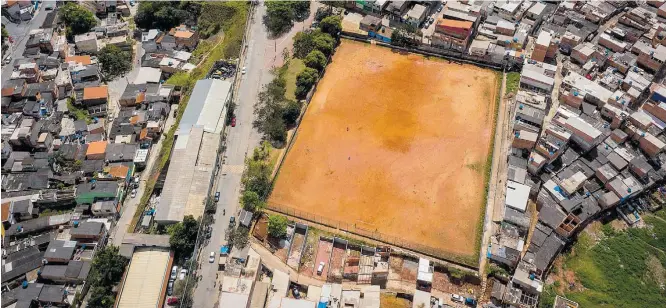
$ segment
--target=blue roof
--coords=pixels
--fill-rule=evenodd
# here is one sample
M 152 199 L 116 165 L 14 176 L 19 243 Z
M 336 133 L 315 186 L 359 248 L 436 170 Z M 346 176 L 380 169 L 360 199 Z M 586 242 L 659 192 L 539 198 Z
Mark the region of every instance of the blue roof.
M 220 249 L 220 253 L 224 254 L 228 254 L 229 250 L 229 247 L 225 245 L 226 246 L 221 246 Z

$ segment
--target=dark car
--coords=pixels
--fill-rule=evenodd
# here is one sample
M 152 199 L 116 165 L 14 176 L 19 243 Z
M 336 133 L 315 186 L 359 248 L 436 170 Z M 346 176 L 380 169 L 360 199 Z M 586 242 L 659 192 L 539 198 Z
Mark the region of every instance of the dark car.
M 171 296 L 173 293 L 174 282 L 175 281 L 171 280 L 168 282 L 167 291 L 167 296 Z
M 220 193 L 219 191 L 215 193 L 214 197 L 214 201 L 217 202 L 219 201 L 220 197 Z
M 235 226 L 235 217 L 233 216 L 231 216 L 229 222 L 231 227 Z

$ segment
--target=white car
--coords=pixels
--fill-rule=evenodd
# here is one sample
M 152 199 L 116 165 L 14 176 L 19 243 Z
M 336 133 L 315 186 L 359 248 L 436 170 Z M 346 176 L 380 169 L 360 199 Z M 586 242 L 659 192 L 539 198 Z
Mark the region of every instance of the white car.
M 170 280 L 175 280 L 177 276 L 177 272 L 178 266 L 173 266 L 171 271 Z
M 318 275 L 322 275 L 325 265 L 325 262 L 321 261 L 323 262 L 320 262 L 317 269 L 317 273 Z
M 246 74 L 246 67 L 243 67 L 241 72 L 243 75 Z
M 209 256 L 209 263 L 214 263 L 215 261 L 215 252 L 213 251 L 212 250 Z
M 183 270 L 182 268 L 178 277 L 179 280 L 184 280 L 188 272 L 188 270 L 183 268 Z
M 452 294 L 451 296 L 451 300 L 455 302 L 458 302 L 463 303 L 465 298 L 460 295 L 456 294 Z
M 131 192 L 130 196 L 132 197 L 130 198 L 135 198 L 137 194 L 137 190 L 135 189 L 134 188 Z

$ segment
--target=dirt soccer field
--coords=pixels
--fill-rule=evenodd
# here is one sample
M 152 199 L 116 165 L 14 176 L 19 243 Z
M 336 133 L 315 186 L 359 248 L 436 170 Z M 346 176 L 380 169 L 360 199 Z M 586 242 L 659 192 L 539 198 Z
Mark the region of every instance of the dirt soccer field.
M 348 224 L 362 229 L 400 238 L 413 244 L 428 246 L 449 254 L 474 258 L 478 255 L 475 245 L 485 194 L 484 174 L 494 128 L 497 82 L 495 72 L 467 65 L 451 64 L 444 60 L 430 60 L 418 55 L 401 55 L 386 48 L 343 40 L 318 87 L 280 172 L 269 202 L 273 206 L 285 207 Z

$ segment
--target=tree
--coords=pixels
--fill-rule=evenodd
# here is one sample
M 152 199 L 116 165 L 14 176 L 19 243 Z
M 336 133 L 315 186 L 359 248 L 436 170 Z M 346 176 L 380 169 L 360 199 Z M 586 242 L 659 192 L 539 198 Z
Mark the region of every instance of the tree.
M 286 234 L 286 230 L 288 222 L 287 218 L 283 216 L 277 215 L 270 215 L 268 222 L 268 233 L 272 236 L 276 238 L 283 238 Z
M 95 255 L 92 266 L 94 270 L 92 276 L 92 282 L 97 285 L 112 287 L 116 285 L 122 278 L 127 260 L 127 259 L 119 254 L 119 249 L 117 246 L 109 245 L 102 249 Z
M 320 32 L 315 30 L 316 36 L 312 39 L 316 49 L 322 52 L 325 56 L 331 55 L 337 43 L 335 39 L 329 34 Z
M 294 10 L 290 1 L 266 1 L 267 12 L 266 15 L 266 26 L 269 31 L 273 36 L 277 36 L 286 32 L 290 30 L 293 25 L 293 22 L 295 18 L 295 14 Z
M 242 195 L 241 198 L 241 205 L 242 203 L 244 209 L 248 211 L 253 212 L 256 210 L 263 208 L 265 204 L 261 199 L 257 193 L 251 190 L 245 190 Z
M 229 228 L 226 233 L 226 239 L 229 244 L 238 249 L 242 249 L 246 247 L 249 243 L 249 229 L 243 226 L 240 226 L 235 229 Z
M 183 221 L 168 227 L 167 231 L 170 236 L 169 242 L 171 247 L 175 253 L 175 258 L 180 261 L 192 253 L 197 238 L 197 234 L 199 227 L 199 222 L 190 215 L 184 217 Z
M 155 28 L 163 30 L 168 30 L 178 25 L 189 16 L 197 17 L 201 9 L 199 4 L 188 4 L 188 2 L 184 2 L 178 5 L 170 1 L 141 1 L 134 19 L 137 26 L 144 29 Z
M 5 24 L 2 24 L 1 29 L 1 36 L 3 44 L 5 41 L 9 36 L 9 34 L 4 25 Z
M 105 75 L 106 79 L 112 79 L 116 77 L 124 74 L 130 70 L 132 66 L 132 56 L 129 52 L 121 50 L 120 48 L 114 45 L 106 45 L 100 52 L 98 56 L 100 62 L 102 66 L 102 70 Z
M 296 84 L 297 86 L 295 92 L 296 97 L 302 98 L 305 97 L 315 83 L 318 77 L 318 71 L 312 68 L 306 67 L 302 72 L 297 75 Z
M 278 77 L 271 81 L 258 96 L 258 99 L 255 105 L 255 113 L 257 116 L 253 124 L 265 137 L 276 145 L 285 143 L 286 137 L 286 126 L 283 121 L 283 116 L 285 101 L 286 83 L 283 78 Z M 264 197 L 263 193 L 267 193 L 269 186 L 265 187 L 263 179 L 255 184 L 261 184 L 261 191 L 255 190 L 261 197 Z
M 90 293 L 91 295 L 88 301 L 88 307 L 105 308 L 110 308 L 114 306 L 115 298 L 111 291 L 111 287 L 96 286 L 91 288 Z
M 304 62 L 306 66 L 317 70 L 320 71 L 326 66 L 326 61 L 327 61 L 326 57 L 321 51 L 317 50 L 313 50 L 305 57 Z
M 296 101 L 289 101 L 289 102 L 283 113 L 283 119 L 286 126 L 291 126 L 295 125 L 297 120 L 300 115 L 301 109 L 301 103 Z
M 70 38 L 76 35 L 86 33 L 90 31 L 97 23 L 97 21 L 94 16 L 92 12 L 73 2 L 68 2 L 59 10 L 61 19 L 66 24 L 67 28 L 67 34 Z
M 297 33 L 294 37 L 293 50 L 294 56 L 301 59 L 306 57 L 311 51 L 315 49 L 314 38 L 312 32 L 304 32 L 302 31 Z
M 341 16 L 337 15 L 332 15 L 334 16 L 330 16 L 323 18 L 319 25 L 319 26 L 322 32 L 327 33 L 333 37 L 337 37 L 342 30 L 342 26 L 341 24 L 342 20 Z

